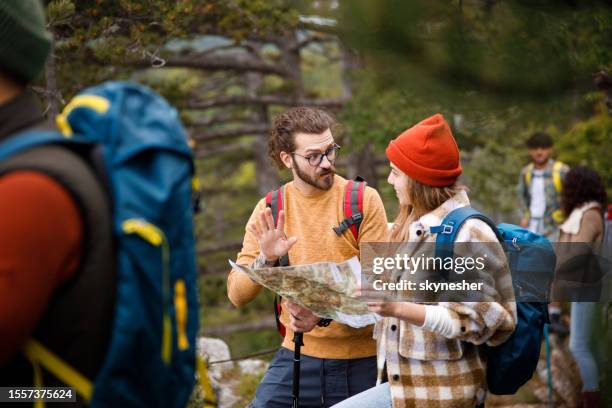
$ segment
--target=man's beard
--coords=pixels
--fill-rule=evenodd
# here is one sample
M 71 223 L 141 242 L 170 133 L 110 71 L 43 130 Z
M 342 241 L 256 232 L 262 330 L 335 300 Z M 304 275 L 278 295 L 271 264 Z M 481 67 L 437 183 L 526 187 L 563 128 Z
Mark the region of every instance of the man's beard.
M 297 175 L 301 180 L 310 185 L 318 189 L 326 191 L 330 189 L 333 185 L 335 172 L 333 167 L 328 170 L 313 177 L 301 171 L 299 164 L 294 166 Z M 327 175 L 332 175 L 331 176 L 323 177 Z

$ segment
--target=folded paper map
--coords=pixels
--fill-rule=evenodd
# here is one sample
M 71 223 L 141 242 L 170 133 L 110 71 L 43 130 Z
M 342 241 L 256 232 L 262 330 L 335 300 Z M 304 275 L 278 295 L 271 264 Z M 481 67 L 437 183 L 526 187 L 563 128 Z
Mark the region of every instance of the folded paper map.
M 231 267 L 248 275 L 251 279 L 283 297 L 293 302 L 309 309 L 319 316 L 332 319 L 338 322 L 357 328 L 373 324 L 380 318 L 368 310 L 365 302 L 354 293 L 360 286 L 361 266 L 356 256 L 345 262 L 338 264 L 331 262 L 324 262 L 305 265 L 252 269 L 246 266 L 236 264 L 230 260 Z

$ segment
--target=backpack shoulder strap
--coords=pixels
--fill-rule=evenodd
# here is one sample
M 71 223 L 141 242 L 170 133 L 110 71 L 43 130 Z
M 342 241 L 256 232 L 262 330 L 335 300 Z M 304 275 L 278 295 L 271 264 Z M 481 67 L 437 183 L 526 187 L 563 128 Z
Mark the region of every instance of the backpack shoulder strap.
M 532 163 L 528 164 L 525 170 L 524 177 L 524 181 L 527 188 L 531 185 L 532 177 L 533 179 L 533 173 L 534 165 L 535 164 Z
M 276 226 L 278 222 L 278 214 L 284 207 L 284 195 L 285 187 L 284 185 L 277 189 L 266 193 L 266 207 L 271 208 L 273 218 Z M 282 312 L 281 303 L 281 299 L 279 295 L 274 295 L 274 308 L 277 330 L 282 338 L 284 338 L 286 333 L 286 329 L 279 319 Z M 279 259 L 279 266 L 290 266 L 288 254 L 287 254 Z
M 554 188 L 557 193 L 560 193 L 562 189 L 562 183 L 561 172 L 563 165 L 563 163 L 559 161 L 555 161 L 553 165 L 552 175 Z
M 443 219 L 441 225 L 430 227 L 430 232 L 436 235 L 436 240 L 435 257 L 444 259 L 448 257 L 453 257 L 453 244 L 462 225 L 469 219 L 473 218 L 481 220 L 491 227 L 500 242 L 504 242 L 495 223 L 484 215 L 471 207 L 467 206 L 453 210 Z M 443 270 L 442 272 L 445 278 L 448 279 L 449 270 Z
M 360 177 L 356 177 L 355 180 L 349 180 L 346 185 L 344 196 L 344 206 L 343 204 L 345 218 L 339 225 L 333 228 L 334 232 L 339 236 L 346 230 L 349 229 L 353 235 L 356 241 L 359 241 L 359 231 L 361 223 L 363 219 L 363 199 L 365 187 L 368 184 Z
M 36 147 L 53 144 L 60 144 L 65 142 L 66 140 L 57 132 L 49 130 L 28 131 L 11 136 L 10 138 L 0 143 L 0 161 L 5 160 L 17 154 Z

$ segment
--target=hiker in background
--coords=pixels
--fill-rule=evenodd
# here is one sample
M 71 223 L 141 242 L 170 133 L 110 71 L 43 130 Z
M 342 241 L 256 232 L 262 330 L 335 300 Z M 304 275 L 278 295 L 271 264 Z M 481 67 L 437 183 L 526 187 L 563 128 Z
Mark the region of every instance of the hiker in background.
M 553 149 L 553 140 L 549 134 L 541 132 L 536 132 L 527 140 L 526 145 L 532 161 L 521 170 L 517 189 L 520 201 L 520 206 L 522 213 L 521 226 L 546 237 L 552 241 L 556 241 L 558 234 L 558 226 L 563 220 L 563 214 L 560 203 L 563 179 L 569 168 L 566 164 L 552 159 Z M 563 333 L 567 333 L 567 327 L 563 323 L 561 317 L 561 308 L 559 302 L 551 302 L 549 309 L 550 318 L 553 330 Z
M 556 240 L 558 226 L 563 220 L 563 214 L 560 207 L 560 197 L 563 179 L 570 168 L 563 163 L 552 159 L 553 149 L 553 140 L 547 133 L 536 132 L 527 140 L 526 145 L 532 162 L 521 170 L 518 186 L 522 214 L 521 226 L 535 233 L 546 236 L 552 241 Z
M 336 122 L 330 114 L 320 109 L 299 107 L 280 114 L 274 119 L 269 140 L 269 154 L 280 169 L 290 169 L 294 179 L 272 194 L 274 200 L 283 200 L 276 226 L 270 208 L 266 208 L 266 199 L 259 200 L 248 222 L 242 249 L 237 257 L 237 263 L 254 267 L 279 265 L 286 254 L 290 265 L 309 264 L 322 261 L 342 262 L 359 254 L 359 243 L 363 241 L 385 241 L 387 233 L 387 220 L 382 202 L 377 192 L 368 186 L 362 192 L 362 218 L 357 237 L 353 228 L 347 228 L 338 234 L 333 230 L 346 218 L 344 207 L 348 181 L 335 173 L 335 164 L 341 147 L 335 143 L 333 131 Z M 303 332 L 299 403 L 301 407 L 327 407 L 373 386 L 376 378 L 376 349 L 371 326 L 359 329 L 321 319 L 310 311 L 283 299 L 280 321 L 286 328 L 282 346 L 273 359 L 257 390 L 250 407 L 287 407 L 292 405 L 293 338 L 294 332 Z M 240 307 L 254 300 L 263 288 L 240 271 L 231 270 L 228 277 L 228 297 L 235 306 Z
M 86 163 L 62 149 L 44 147 L 16 155 L 0 162 L 0 310 L 0 386 L 33 386 L 34 373 L 32 365 L 20 350 L 32 335 L 52 349 L 88 378 L 93 378 L 100 368 L 110 339 L 115 291 L 115 283 L 110 207 L 102 186 Z M 54 129 L 44 119 L 35 96 L 27 87 L 42 71 L 51 48 L 51 35 L 46 31 L 43 6 L 39 0 L 0 2 L 0 144 L 27 130 Z M 88 203 L 79 203 L 67 188 L 44 171 L 36 171 L 40 166 L 59 167 L 80 180 L 77 187 L 89 198 Z M 66 386 L 60 380 L 44 371 L 40 376 L 45 386 Z M 95 213 L 95 223 L 87 222 L 87 218 Z M 86 236 L 96 236 L 95 245 Z M 75 313 L 86 318 L 74 319 Z M 71 405 L 82 406 L 82 400 Z M 85 223 L 92 227 L 85 232 Z
M 405 407 L 474 407 L 483 405 L 487 394 L 486 371 L 487 364 L 477 345 L 485 343 L 494 346 L 502 343 L 513 333 L 516 322 L 516 303 L 507 301 L 512 295 L 512 283 L 506 256 L 496 234 L 486 222 L 471 217 L 461 226 L 455 242 L 487 242 L 489 265 L 496 265 L 486 270 L 496 283 L 488 288 L 494 302 L 447 302 L 427 305 L 408 302 L 378 301 L 366 297 L 370 310 L 384 317 L 375 327 L 378 349 L 378 385 L 337 405 L 336 408 Z M 462 171 L 457 144 L 446 121 L 440 114 L 436 114 L 402 133 L 390 143 L 386 151 L 391 167 L 388 181 L 395 189 L 401 209 L 390 233 L 391 241 L 418 244 L 419 252 L 433 247 L 437 236 L 429 228 L 438 227 L 452 210 L 468 206 L 470 202 L 465 188 L 456 182 Z M 439 272 L 422 269 L 417 272 L 435 274 Z
M 583 244 L 596 244 L 602 242 L 604 233 L 604 222 L 603 215 L 607 200 L 606 192 L 600 176 L 595 170 L 586 166 L 578 166 L 571 169 L 565 177 L 561 199 L 562 209 L 567 219 L 560 227 L 559 245 L 567 247 L 558 252 L 558 269 L 557 274 L 574 274 L 579 275 L 575 280 L 586 285 L 590 283 L 590 279 L 595 271 L 585 269 L 580 267 L 592 264 L 580 256 L 578 264 L 574 262 L 571 271 L 564 271 L 573 257 L 582 255 L 583 248 L 589 250 Z M 572 301 L 571 309 L 570 349 L 578 365 L 583 385 L 583 408 L 590 408 L 601 407 L 601 394 L 599 388 L 599 378 L 597 365 L 592 348 L 593 331 L 597 305 L 595 301 Z M 595 278 L 594 284 L 598 286 L 601 276 Z M 569 247 L 568 243 L 574 243 L 575 247 Z

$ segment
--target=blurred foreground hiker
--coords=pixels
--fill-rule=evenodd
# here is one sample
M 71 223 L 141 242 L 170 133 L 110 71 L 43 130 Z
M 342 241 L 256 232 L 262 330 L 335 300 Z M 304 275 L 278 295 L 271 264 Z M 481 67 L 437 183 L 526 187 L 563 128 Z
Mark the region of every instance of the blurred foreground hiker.
M 60 407 L 185 407 L 195 380 L 195 338 L 198 328 L 196 267 L 192 217 L 194 205 L 192 153 L 176 111 L 151 90 L 132 83 L 110 82 L 84 90 L 71 101 L 57 119 L 57 127 L 45 122 L 33 95 L 25 88 L 42 70 L 52 42 L 46 30 L 43 11 L 39 0 L 0 1 L 0 215 L 0 386 L 16 390 L 8 400 L 23 408 L 22 387 L 71 387 L 70 392 L 52 391 L 52 397 L 61 399 Z M 34 406 L 44 406 L 39 399 Z
M 270 155 L 278 167 L 292 170 L 294 179 L 258 202 L 248 222 L 243 247 L 237 258 L 237 263 L 257 268 L 263 265 L 296 265 L 327 261 L 340 262 L 359 255 L 359 243 L 363 241 L 384 241 L 387 234 L 387 221 L 382 202 L 377 192 L 363 183 L 344 179 L 335 173 L 335 164 L 341 147 L 334 142 L 334 119 L 324 110 L 303 107 L 289 110 L 275 117 L 269 141 Z M 304 332 L 300 374 L 299 407 L 327 407 L 373 386 L 376 374 L 375 343 L 372 337 L 372 326 L 359 329 L 321 319 L 308 310 L 283 300 L 280 321 L 284 341 L 258 388 L 250 407 L 287 407 L 292 405 L 293 343 L 294 332 Z M 243 273 L 231 270 L 228 277 L 228 295 L 233 304 L 240 307 L 255 299 L 262 288 Z M 275 225 L 273 211 L 278 219 Z M 348 215 L 346 206 L 353 213 Z
M 115 273 L 113 259 L 110 207 L 102 186 L 87 165 L 67 152 L 41 148 L 0 161 L 0 285 L 0 385 L 5 386 L 34 386 L 34 372 L 32 364 L 20 350 L 33 334 L 41 341 L 53 348 L 61 346 L 61 355 L 81 373 L 90 378 L 100 370 L 110 338 L 115 290 Z M 35 95 L 25 87 L 41 73 L 51 48 L 51 35 L 45 31 L 44 12 L 39 0 L 0 2 L 0 144 L 25 131 L 53 129 L 52 125 L 45 122 Z M 51 165 L 51 160 L 73 173 L 84 195 L 90 198 L 86 204 L 94 217 L 86 220 L 81 206 L 66 185 L 39 168 Z M 42 377 L 44 386 L 66 386 L 61 381 L 45 372 Z M 96 236 L 95 251 L 89 248 L 92 236 Z M 92 228 L 86 232 L 86 222 Z

